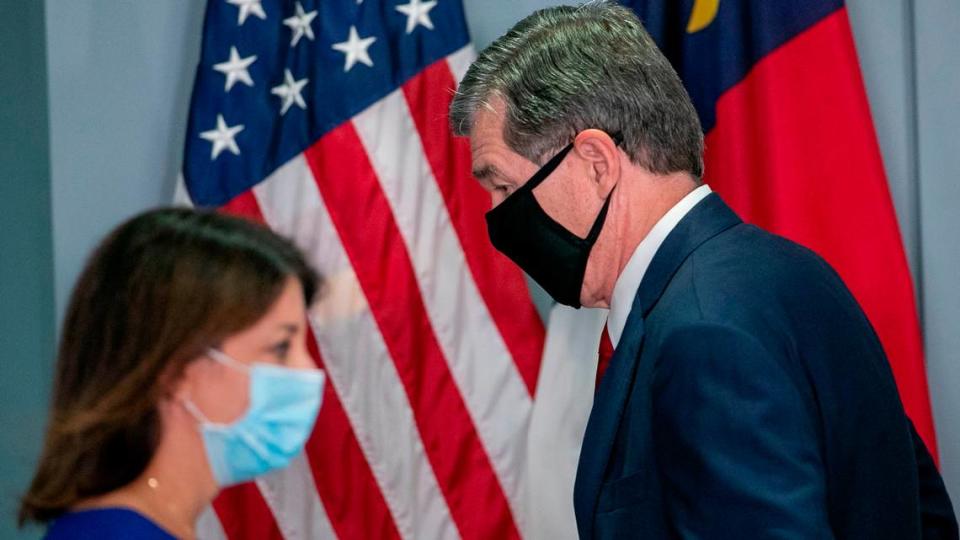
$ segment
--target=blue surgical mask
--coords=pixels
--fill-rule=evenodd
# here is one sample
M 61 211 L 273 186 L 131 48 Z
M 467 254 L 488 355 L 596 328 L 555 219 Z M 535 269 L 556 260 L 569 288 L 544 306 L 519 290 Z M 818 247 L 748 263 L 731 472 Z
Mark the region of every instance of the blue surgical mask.
M 249 365 L 240 362 L 220 351 L 211 349 L 207 352 L 210 358 L 234 369 L 249 372 L 249 409 L 238 419 L 230 423 L 213 423 L 189 399 L 183 402 L 186 409 L 200 424 L 207 458 L 217 484 L 222 488 L 247 481 L 271 471 L 286 467 L 302 450 L 311 433 L 320 407 L 325 376 L 320 369 L 294 369 L 270 364 L 256 363 Z

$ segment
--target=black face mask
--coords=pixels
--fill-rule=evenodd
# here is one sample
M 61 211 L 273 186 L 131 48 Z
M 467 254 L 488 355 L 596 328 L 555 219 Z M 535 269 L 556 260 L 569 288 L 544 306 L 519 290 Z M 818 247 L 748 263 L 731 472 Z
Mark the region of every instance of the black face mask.
M 605 222 L 610 200 L 608 196 L 586 238 L 580 238 L 551 218 L 541 207 L 533 194 L 533 190 L 539 185 L 556 169 L 573 147 L 572 142 L 552 158 L 515 192 L 486 214 L 488 233 L 495 248 L 507 256 L 530 276 L 559 303 L 579 308 L 581 291 L 588 258 Z M 612 137 L 618 146 L 621 141 L 621 136 L 617 134 Z

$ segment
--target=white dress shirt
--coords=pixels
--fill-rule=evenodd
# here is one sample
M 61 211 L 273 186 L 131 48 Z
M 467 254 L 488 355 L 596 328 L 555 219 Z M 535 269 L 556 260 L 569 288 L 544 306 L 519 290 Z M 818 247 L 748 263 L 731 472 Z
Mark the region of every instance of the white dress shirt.
M 662 244 L 669 234 L 689 211 L 698 203 L 712 192 L 709 186 L 702 185 L 688 194 L 667 212 L 654 226 L 643 240 L 639 243 L 621 274 L 617 279 L 611 300 L 607 327 L 613 346 L 617 346 L 622 334 L 636 294 L 640 284 L 652 260 Z

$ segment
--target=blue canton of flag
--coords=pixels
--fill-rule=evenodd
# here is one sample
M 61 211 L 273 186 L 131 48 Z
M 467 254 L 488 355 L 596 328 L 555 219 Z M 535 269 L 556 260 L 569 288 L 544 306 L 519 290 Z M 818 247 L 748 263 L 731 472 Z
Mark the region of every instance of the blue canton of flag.
M 184 179 L 194 204 L 215 207 L 246 191 L 328 132 L 397 88 L 427 66 L 470 43 L 460 2 L 412 0 L 403 2 L 363 1 L 334 1 L 227 0 L 208 2 L 201 55 L 195 82 L 185 150 Z

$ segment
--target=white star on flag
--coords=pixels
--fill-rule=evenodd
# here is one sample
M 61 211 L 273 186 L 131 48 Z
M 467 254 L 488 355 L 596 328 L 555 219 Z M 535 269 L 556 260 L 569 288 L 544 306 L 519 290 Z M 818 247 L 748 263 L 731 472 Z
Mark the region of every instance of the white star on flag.
M 213 143 L 211 154 L 211 160 L 215 160 L 225 148 L 235 155 L 239 155 L 240 151 L 235 140 L 235 136 L 244 129 L 244 125 L 227 126 L 222 115 L 218 114 L 217 119 L 217 127 L 212 130 L 200 133 L 200 137 Z
M 432 21 L 429 16 L 429 12 L 438 4 L 436 0 L 423 1 L 419 0 L 411 0 L 408 4 L 397 6 L 394 8 L 407 16 L 406 33 L 411 34 L 418 24 L 432 30 L 434 28 Z
M 280 97 L 282 101 L 281 116 L 286 113 L 294 102 L 302 109 L 306 109 L 307 107 L 301 92 L 304 87 L 308 82 L 307 78 L 298 81 L 294 79 L 289 69 L 286 69 L 284 75 L 284 83 L 271 89 L 271 93 Z
M 239 54 L 235 46 L 230 48 L 230 57 L 227 61 L 213 65 L 213 69 L 226 75 L 225 91 L 229 91 L 237 81 L 242 82 L 248 86 L 254 86 L 254 83 L 249 73 L 248 68 L 257 58 L 256 54 L 246 58 L 240 58 Z
M 375 37 L 360 38 L 355 27 L 356 26 L 350 26 L 349 35 L 347 41 L 337 43 L 332 46 L 335 50 L 342 52 L 346 55 L 344 71 L 348 72 L 358 61 L 372 68 L 374 64 L 369 55 L 368 48 L 376 41 Z
M 261 19 L 262 20 L 266 20 L 267 16 L 262 7 L 262 0 L 227 0 L 227 3 L 238 6 L 239 10 L 238 24 L 242 26 L 245 22 L 248 16 L 252 14 Z
M 291 47 L 295 46 L 304 35 L 310 40 L 314 40 L 314 34 L 311 25 L 313 20 L 317 15 L 317 11 L 305 12 L 301 4 L 298 1 L 295 6 L 296 14 L 293 16 L 283 20 L 283 24 L 289 26 L 293 34 L 291 42 Z

